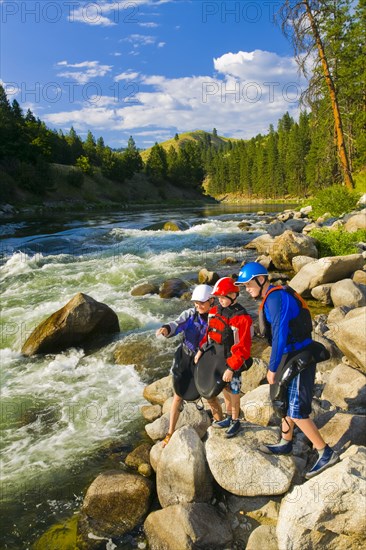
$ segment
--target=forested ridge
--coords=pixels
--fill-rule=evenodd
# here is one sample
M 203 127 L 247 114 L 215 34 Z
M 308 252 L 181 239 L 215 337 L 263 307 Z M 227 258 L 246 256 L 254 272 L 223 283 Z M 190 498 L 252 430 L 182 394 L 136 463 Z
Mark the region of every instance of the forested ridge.
M 278 15 L 278 21 L 294 45 L 294 52 L 300 68 L 308 78 L 309 86 L 302 98 L 302 110 L 297 121 L 286 112 L 275 126 L 271 125 L 265 135 L 260 134 L 248 140 L 232 140 L 218 136 L 217 130 L 191 132 L 189 140 L 177 133 L 166 145 L 156 143 L 147 154 L 141 155 L 132 136 L 123 150 L 116 151 L 105 145 L 102 136 L 96 139 L 90 130 L 83 141 L 73 128 L 67 133 L 49 128 L 29 110 L 25 114 L 15 98 L 11 103 L 0 84 L 0 190 L 4 200 L 13 200 L 15 187 L 40 196 L 51 193 L 56 184 L 52 177 L 51 163 L 75 167 L 67 173 L 67 184 L 79 188 L 86 184 L 85 175 L 93 178 L 96 173 L 122 185 L 139 173 L 162 191 L 167 182 L 181 188 L 204 190 L 214 197 L 226 194 L 235 194 L 250 198 L 278 198 L 288 195 L 300 197 L 336 183 L 344 183 L 349 187 L 353 187 L 352 174 L 366 166 L 366 0 L 359 0 L 356 4 L 350 0 L 297 1 L 287 0 L 282 3 Z M 238 123 L 238 129 L 246 124 L 244 116 Z

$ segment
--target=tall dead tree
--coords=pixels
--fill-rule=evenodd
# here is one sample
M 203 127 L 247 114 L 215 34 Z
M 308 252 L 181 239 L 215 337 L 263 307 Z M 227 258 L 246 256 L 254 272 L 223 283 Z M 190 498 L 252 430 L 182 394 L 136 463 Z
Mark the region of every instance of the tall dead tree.
M 286 0 L 281 7 L 279 11 L 282 29 L 284 33 L 291 41 L 294 47 L 296 59 L 302 72 L 306 75 L 306 62 L 315 47 L 321 64 L 323 74 L 330 98 L 334 120 L 337 150 L 343 174 L 344 182 L 347 188 L 353 189 L 354 185 L 345 143 L 341 114 L 338 101 L 337 92 L 321 34 L 320 27 L 317 18 L 324 13 L 328 3 L 326 0 Z

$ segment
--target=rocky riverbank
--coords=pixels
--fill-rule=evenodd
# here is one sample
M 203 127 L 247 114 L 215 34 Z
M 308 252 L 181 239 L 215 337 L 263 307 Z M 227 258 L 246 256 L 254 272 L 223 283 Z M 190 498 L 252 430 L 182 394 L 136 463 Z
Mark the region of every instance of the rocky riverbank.
M 206 408 L 199 410 L 193 402 L 185 405 L 170 443 L 163 450 L 161 440 L 167 431 L 173 392 L 169 375 L 144 387 L 146 405 L 140 410 L 146 420 L 145 430 L 152 443 L 139 445 L 119 469 L 98 475 L 87 491 L 78 520 L 78 548 L 116 548 L 113 543 L 143 524 L 143 529 L 133 547 L 167 550 L 202 549 L 243 549 L 256 550 L 261 547 L 276 550 L 321 548 L 326 550 L 361 549 L 366 545 L 364 507 L 365 500 L 366 404 L 365 376 L 366 372 L 366 255 L 364 242 L 358 244 L 358 253 L 318 259 L 316 241 L 308 235 L 310 227 L 328 225 L 330 231 L 342 224 L 347 232 L 366 227 L 366 209 L 360 209 L 336 220 L 311 220 L 311 210 L 287 211 L 272 219 L 262 216 L 266 232 L 246 246 L 258 253 L 258 260 L 270 269 L 272 281 L 285 280 L 306 298 L 310 297 L 329 306 L 329 313 L 315 316 L 313 337 L 324 344 L 330 352 L 330 359 L 318 365 L 312 415 L 325 440 L 341 454 L 341 462 L 307 482 L 304 475 L 314 462 L 315 455 L 303 433 L 296 432 L 293 456 L 268 456 L 257 451 L 260 444 L 277 441 L 279 422 L 272 408 L 265 376 L 270 349 L 256 345 L 253 365 L 249 371 L 242 374 L 244 394 L 241 398 L 241 431 L 235 439 L 227 440 L 220 430 L 213 430 Z M 188 291 L 184 282 L 174 281 L 164 286 L 164 297 L 181 296 Z M 199 282 L 213 282 L 218 275 L 204 270 L 196 277 Z M 123 354 L 117 345 L 115 352 L 116 362 L 124 362 Z M 157 287 L 140 289 L 141 293 L 163 291 Z M 243 226 L 243 231 L 250 231 L 250 225 Z

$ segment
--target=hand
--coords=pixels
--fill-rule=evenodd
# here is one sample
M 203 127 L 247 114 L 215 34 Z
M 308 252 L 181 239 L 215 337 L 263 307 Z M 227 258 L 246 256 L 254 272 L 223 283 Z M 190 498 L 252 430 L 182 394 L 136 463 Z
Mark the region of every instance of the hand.
M 194 363 L 197 364 L 200 358 L 203 354 L 203 352 L 199 350 L 196 354 L 194 358 Z
M 269 371 L 268 369 L 267 375 L 267 379 L 268 383 L 272 385 L 273 384 L 275 383 L 275 372 Z
M 226 369 L 224 373 L 222 378 L 224 382 L 231 382 L 231 381 L 233 377 L 233 372 L 231 370 L 227 369 Z
M 156 332 L 156 336 L 163 335 L 161 336 L 167 337 L 168 335 L 168 331 L 166 327 L 160 327 Z

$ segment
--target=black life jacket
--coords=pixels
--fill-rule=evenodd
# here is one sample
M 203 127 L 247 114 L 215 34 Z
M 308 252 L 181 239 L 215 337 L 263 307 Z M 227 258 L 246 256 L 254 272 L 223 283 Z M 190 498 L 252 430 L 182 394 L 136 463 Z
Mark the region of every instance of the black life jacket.
M 292 296 L 298 303 L 300 310 L 298 316 L 289 321 L 289 331 L 288 340 L 286 344 L 289 345 L 301 342 L 311 337 L 312 329 L 312 324 L 311 315 L 308 306 L 301 296 L 289 286 L 283 286 L 279 285 L 272 288 L 265 295 L 259 308 L 259 323 L 260 335 L 266 338 L 269 344 L 272 345 L 272 332 L 271 323 L 266 318 L 264 311 L 264 305 L 268 297 L 272 292 L 281 290 L 286 292 Z
M 235 333 L 237 329 L 229 325 L 229 320 L 239 315 L 248 315 L 246 310 L 241 304 L 234 304 L 223 309 L 222 306 L 217 306 L 217 314 L 209 314 L 208 321 L 208 337 L 210 342 L 224 346 L 224 355 L 226 359 L 230 354 L 231 347 L 236 343 L 235 337 Z

